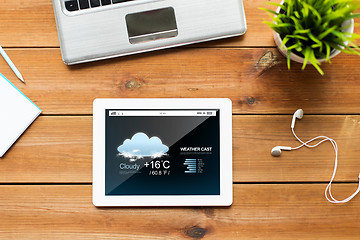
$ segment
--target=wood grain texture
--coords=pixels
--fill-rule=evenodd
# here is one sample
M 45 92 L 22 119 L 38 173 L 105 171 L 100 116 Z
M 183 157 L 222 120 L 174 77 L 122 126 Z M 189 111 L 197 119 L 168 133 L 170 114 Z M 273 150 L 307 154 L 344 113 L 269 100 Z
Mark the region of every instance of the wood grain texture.
M 284 152 L 280 158 L 270 157 L 270 149 L 276 145 L 297 146 L 290 130 L 291 114 L 298 108 L 303 108 L 306 114 L 328 114 L 324 115 L 307 115 L 296 124 L 296 130 L 301 139 L 308 139 L 317 135 L 327 135 L 337 140 L 340 152 L 339 166 L 333 191 L 335 197 L 341 199 L 349 196 L 357 187 L 356 181 L 360 167 L 359 157 L 360 133 L 360 58 L 343 54 L 335 58 L 332 65 L 324 65 L 325 76 L 321 77 L 310 65 L 305 71 L 300 71 L 300 65 L 294 63 L 288 72 L 284 59 L 275 48 L 271 31 L 262 21 L 269 18 L 258 7 L 265 6 L 263 0 L 244 0 L 249 31 L 244 36 L 144 54 L 69 67 L 62 63 L 51 0 L 22 0 L 14 1 L 4 0 L 0 7 L 0 43 L 26 79 L 26 86 L 17 79 L 4 60 L 0 58 L 0 71 L 43 110 L 43 115 L 38 118 L 0 161 L 0 239 L 213 239 L 360 239 L 360 196 L 355 197 L 350 204 L 336 206 L 328 203 L 323 195 L 333 169 L 334 153 L 328 142 L 315 149 L 304 149 L 294 152 Z M 95 208 L 92 204 L 92 173 L 92 101 L 101 97 L 114 98 L 167 97 L 172 98 L 227 97 L 233 101 L 233 147 L 234 204 L 230 207 L 150 208 Z M 360 33 L 358 26 L 355 32 Z
M 0 182 L 5 183 L 49 183 L 88 183 L 92 182 L 92 117 L 45 116 L 38 119 L 0 161 Z M 303 149 L 292 152 L 284 152 L 280 158 L 271 157 L 270 150 L 276 145 L 294 146 L 298 145 L 291 133 L 290 128 L 291 116 L 233 116 L 233 178 L 235 182 L 326 182 L 330 179 L 334 164 L 334 153 L 330 144 L 326 143 L 315 149 Z M 339 147 L 339 166 L 335 180 L 342 182 L 356 182 L 360 169 L 360 151 L 358 147 L 360 143 L 360 116 L 316 116 L 306 115 L 303 119 L 297 122 L 296 129 L 299 136 L 303 139 L 309 139 L 318 135 L 326 135 L 335 139 Z
M 292 114 L 299 107 L 306 109 L 306 113 L 347 114 L 360 114 L 360 70 L 359 66 L 360 58 L 343 54 L 334 59 L 332 65 L 326 64 L 323 67 L 325 74 L 323 78 L 311 65 L 304 71 L 300 71 L 300 64 L 293 64 L 291 71 L 287 70 L 285 60 L 276 50 L 263 48 L 253 49 L 222 49 L 174 49 L 140 55 L 121 58 L 69 67 L 62 63 L 59 49 L 23 49 L 9 50 L 8 53 L 22 73 L 27 83 L 23 84 L 18 80 L 4 61 L 0 61 L 2 72 L 42 109 L 44 114 L 92 114 L 92 103 L 95 98 L 167 98 L 196 98 L 207 97 L 230 98 L 233 102 L 233 113 L 257 113 L 261 114 L 280 113 Z
M 320 181 L 327 182 L 330 180 L 334 166 L 335 153 L 329 141 L 313 149 L 303 148 L 296 151 L 283 151 L 281 157 L 272 157 L 270 153 L 271 149 L 276 146 L 288 146 L 295 147 L 300 145 L 291 132 L 290 127 L 292 116 L 265 116 L 236 116 L 233 118 L 234 178 L 236 182 L 316 182 Z M 358 182 L 358 178 L 360 170 L 360 153 L 359 149 L 360 139 L 360 116 L 323 116 L 305 115 L 302 120 L 297 120 L 295 130 L 300 139 L 308 140 L 317 136 L 322 135 L 328 136 L 336 140 L 339 148 L 339 163 L 335 181 L 347 181 Z
M 59 44 L 54 15 L 53 8 L 51 0 L 41 0 L 31 1 L 27 0 L 11 1 L 6 0 L 1 2 L 0 15 L 0 21 L 1 25 L 0 32 L 0 41 L 2 46 L 9 47 L 46 47 L 44 46 L 58 47 Z
M 360 198 L 355 198 L 352 203 L 341 206 L 335 206 L 327 202 L 323 196 L 324 184 L 302 185 L 298 184 L 290 185 L 243 185 L 234 185 L 234 204 L 230 207 L 159 208 L 96 208 L 92 205 L 91 186 L 0 186 L 0 217 L 0 239 L 133 239 L 278 239 L 358 239 L 360 232 L 359 224 L 360 212 Z M 334 188 L 337 196 L 343 197 L 356 188 L 356 184 L 337 184 Z
M 0 182 L 20 182 L 24 183 L 28 182 L 32 183 L 43 182 L 92 182 L 92 118 L 88 117 L 70 117 L 64 116 L 62 117 L 39 117 L 5 155 L 0 160 L 0 171 L 4 173 L 0 177 Z
M 58 47 L 59 43 L 57 34 L 54 14 L 51 0 L 39 0 L 35 1 L 23 0 L 17 1 L 3 1 L 0 10 L 0 21 L 1 25 L 0 32 L 0 41 L 3 47 Z M 265 12 L 258 9 L 260 7 L 267 7 L 264 0 L 244 0 L 245 12 L 247 20 L 248 32 L 243 36 L 224 40 L 214 41 L 207 43 L 195 45 L 205 47 L 224 46 L 241 47 L 245 46 L 249 47 L 254 46 L 275 46 L 270 28 L 262 22 L 269 19 Z M 355 32 L 359 32 L 358 27 Z

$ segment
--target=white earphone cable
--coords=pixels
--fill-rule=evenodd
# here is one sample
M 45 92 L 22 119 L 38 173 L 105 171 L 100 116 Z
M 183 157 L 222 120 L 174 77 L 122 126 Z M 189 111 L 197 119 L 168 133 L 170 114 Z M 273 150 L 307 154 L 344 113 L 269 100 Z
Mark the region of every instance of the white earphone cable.
M 334 149 L 335 153 L 335 160 L 333 173 L 330 181 L 325 190 L 325 196 L 328 201 L 332 203 L 345 203 L 349 201 L 357 195 L 360 191 L 360 173 L 359 176 L 359 184 L 357 189 L 352 195 L 347 198 L 343 200 L 338 200 L 333 197 L 331 191 L 331 184 L 332 184 L 336 174 L 338 163 L 338 147 L 336 141 L 326 136 L 318 136 L 309 140 L 305 142 L 300 139 L 295 133 L 294 128 L 291 128 L 294 136 L 301 144 L 300 146 L 293 148 L 290 149 L 292 150 L 296 150 L 304 146 L 308 147 L 309 148 L 313 148 L 317 146 L 326 141 L 330 141 Z M 319 139 L 323 139 L 313 145 L 308 144 Z

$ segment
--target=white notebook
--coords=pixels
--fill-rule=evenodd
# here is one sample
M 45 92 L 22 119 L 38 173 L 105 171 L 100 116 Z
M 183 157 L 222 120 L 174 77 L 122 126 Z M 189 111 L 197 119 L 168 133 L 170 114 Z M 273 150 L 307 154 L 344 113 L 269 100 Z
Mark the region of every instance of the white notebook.
M 15 86 L 9 81 L 0 73 L 0 157 L 2 157 L 11 146 L 29 126 L 39 115 L 42 111 Z

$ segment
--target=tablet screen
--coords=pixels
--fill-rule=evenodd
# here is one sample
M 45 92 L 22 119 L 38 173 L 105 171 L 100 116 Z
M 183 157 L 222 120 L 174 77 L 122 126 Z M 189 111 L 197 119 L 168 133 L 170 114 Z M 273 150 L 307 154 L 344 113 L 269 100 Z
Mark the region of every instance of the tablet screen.
M 105 195 L 220 195 L 220 109 L 181 110 L 134 110 L 106 109 L 105 114 Z

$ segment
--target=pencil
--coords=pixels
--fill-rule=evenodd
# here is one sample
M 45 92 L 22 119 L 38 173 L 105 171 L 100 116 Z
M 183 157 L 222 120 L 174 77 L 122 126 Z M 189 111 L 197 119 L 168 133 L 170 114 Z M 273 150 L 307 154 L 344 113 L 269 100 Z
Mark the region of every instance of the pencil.
M 14 64 L 8 56 L 1 46 L 0 47 L 0 53 L 8 64 L 18 78 L 24 83 L 25 83 L 25 82 L 21 74 Z

